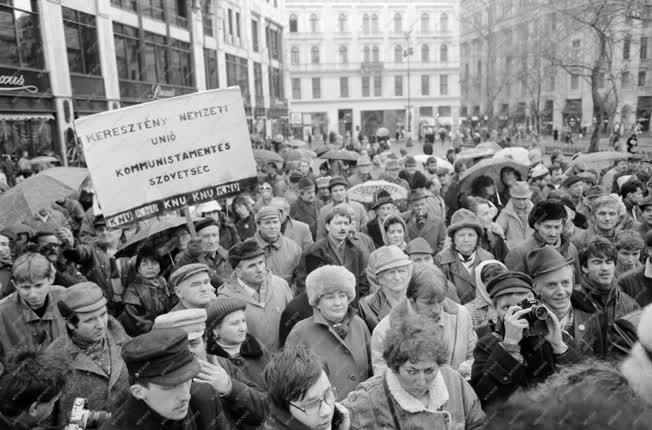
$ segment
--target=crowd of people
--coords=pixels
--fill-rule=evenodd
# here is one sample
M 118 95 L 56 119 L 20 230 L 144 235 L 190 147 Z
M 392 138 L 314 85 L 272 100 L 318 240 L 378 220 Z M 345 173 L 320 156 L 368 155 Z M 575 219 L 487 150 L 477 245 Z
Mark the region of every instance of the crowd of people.
M 357 161 L 314 164 L 309 160 L 259 163 L 258 187 L 227 200 L 207 202 L 194 208 L 194 229 L 184 224 L 154 233 L 134 246 L 134 237 L 164 219 L 143 221 L 111 230 L 94 201 L 92 183 L 85 182 L 77 195 L 56 202 L 0 232 L 0 429 L 85 428 L 80 415 L 101 421 L 101 429 L 260 429 L 264 430 L 459 429 L 640 429 L 649 427 L 652 399 L 652 293 L 652 159 L 629 153 L 602 171 L 581 161 L 570 164 L 559 151 L 545 158 L 535 150 L 530 152 L 530 166 L 477 174 L 466 184 L 464 173 L 480 159 L 463 157 L 459 149 L 447 151 L 445 165 L 432 155 L 422 163 L 407 154 L 397 154 L 382 144 L 361 148 Z M 348 191 L 355 184 L 385 180 L 367 203 L 351 200 Z M 396 186 L 404 189 L 405 199 L 390 192 Z M 276 149 L 282 155 L 288 148 L 280 143 Z

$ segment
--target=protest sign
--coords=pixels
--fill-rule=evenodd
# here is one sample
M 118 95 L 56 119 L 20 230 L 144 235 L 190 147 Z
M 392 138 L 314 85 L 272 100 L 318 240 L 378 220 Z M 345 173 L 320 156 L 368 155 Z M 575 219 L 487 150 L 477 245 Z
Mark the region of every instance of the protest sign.
M 206 201 L 235 195 L 255 184 L 257 174 L 240 91 L 237 87 L 219 90 L 212 90 L 151 102 L 81 118 L 75 121 L 76 133 L 82 144 L 86 161 L 102 211 L 110 228 L 123 224 L 151 217 Z

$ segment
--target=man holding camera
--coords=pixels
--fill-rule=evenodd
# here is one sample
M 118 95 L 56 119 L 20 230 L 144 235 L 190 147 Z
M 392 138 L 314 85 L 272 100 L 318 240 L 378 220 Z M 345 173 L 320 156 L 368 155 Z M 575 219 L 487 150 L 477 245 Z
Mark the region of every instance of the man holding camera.
M 559 365 L 574 361 L 579 358 L 573 346 L 563 341 L 561 325 L 556 315 L 548 310 L 535 299 L 532 281 L 527 275 L 517 272 L 508 272 L 496 276 L 489 281 L 486 287 L 498 315 L 498 322 L 492 333 L 486 335 L 478 341 L 474 354 L 471 382 L 484 408 L 493 403 L 505 400 L 520 387 L 528 387 L 544 381 L 553 374 Z

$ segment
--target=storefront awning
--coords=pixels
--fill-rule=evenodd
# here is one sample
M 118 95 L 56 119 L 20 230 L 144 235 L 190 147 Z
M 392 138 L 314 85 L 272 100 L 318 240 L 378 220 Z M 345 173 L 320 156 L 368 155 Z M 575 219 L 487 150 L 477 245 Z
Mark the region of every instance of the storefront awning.
M 49 114 L 0 114 L 0 121 L 4 120 L 5 121 L 12 121 L 33 120 L 41 119 L 44 120 L 55 120 L 54 116 Z

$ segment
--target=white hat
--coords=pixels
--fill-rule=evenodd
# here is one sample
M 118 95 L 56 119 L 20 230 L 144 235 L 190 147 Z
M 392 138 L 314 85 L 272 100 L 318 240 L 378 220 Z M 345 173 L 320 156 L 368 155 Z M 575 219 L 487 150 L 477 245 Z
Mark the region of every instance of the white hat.
M 203 215 L 202 214 L 216 211 L 220 211 L 222 210 L 221 206 L 217 203 L 218 202 L 213 200 L 197 205 L 194 210 L 194 216 L 200 217 Z

